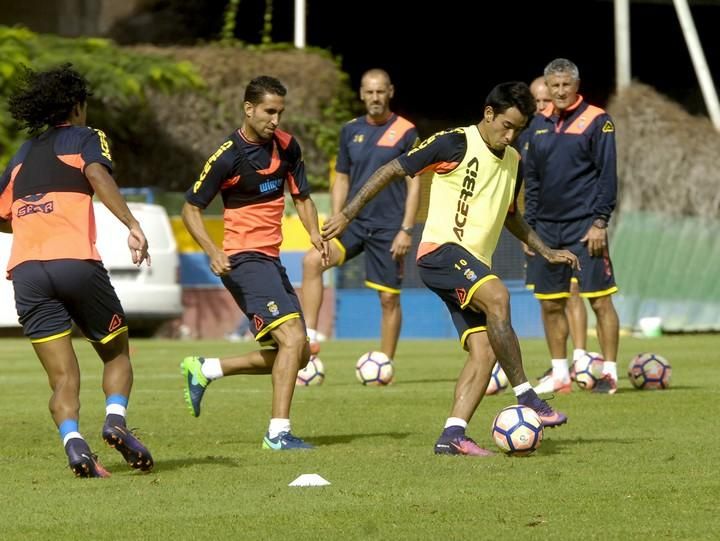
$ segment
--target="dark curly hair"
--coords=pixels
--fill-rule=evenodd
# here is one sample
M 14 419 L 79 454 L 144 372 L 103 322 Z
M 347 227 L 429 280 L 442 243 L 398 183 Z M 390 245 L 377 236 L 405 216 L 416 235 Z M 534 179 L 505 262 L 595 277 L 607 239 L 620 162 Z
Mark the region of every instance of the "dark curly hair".
M 9 99 L 9 109 L 13 118 L 32 134 L 36 133 L 46 126 L 52 126 L 65 122 L 70 116 L 72 110 L 75 105 L 85 103 L 90 93 L 87 80 L 79 73 L 73 69 L 71 64 L 67 63 L 55 68 L 39 72 L 24 66 L 15 84 L 13 91 Z

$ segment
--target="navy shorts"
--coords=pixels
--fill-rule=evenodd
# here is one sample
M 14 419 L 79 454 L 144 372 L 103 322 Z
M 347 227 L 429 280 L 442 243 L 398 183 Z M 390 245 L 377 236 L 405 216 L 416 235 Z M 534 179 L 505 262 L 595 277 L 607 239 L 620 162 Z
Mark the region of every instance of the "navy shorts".
M 536 276 L 537 272 L 537 267 L 542 264 L 544 258 L 539 255 L 530 256 L 525 254 L 525 288 L 531 291 L 535 289 Z M 578 282 L 577 271 L 574 271 L 571 281 L 576 283 Z
M 274 344 L 270 331 L 286 321 L 302 317 L 300 302 L 294 289 L 279 258 L 272 257 L 258 252 L 241 252 L 230 257 L 231 271 L 220 278 L 250 322 L 250 329 L 258 342 L 264 345 Z
M 352 221 L 344 233 L 336 241 L 336 245 L 340 248 L 342 255 L 340 265 L 352 259 L 364 251 L 366 255 L 365 261 L 366 271 L 366 278 L 365 285 L 376 290 L 399 294 L 403 277 L 403 261 L 397 261 L 393 259 L 391 251 L 393 240 L 400 229 L 371 229 L 367 228 L 357 221 Z
M 538 256 L 530 256 L 525 253 L 525 285 L 527 289 L 532 290 L 534 289 L 535 279 L 535 271 L 534 267 Z
M 573 277 L 577 278 L 580 295 L 587 298 L 597 297 L 615 293 L 618 289 L 615 283 L 612 265 L 607 247 L 602 257 L 591 257 L 586 243 L 579 242 L 592 225 L 593 217 L 571 222 L 558 222 L 538 221 L 535 226 L 535 230 L 540 238 L 551 248 L 569 250 L 577 256 L 581 267 L 580 271 L 574 271 L 570 266 L 562 264 L 551 264 L 540 256 L 535 256 L 533 264 L 534 289 L 535 295 L 540 300 L 544 299 L 567 298 L 570 294 L 570 282 Z
M 469 306 L 473 295 L 479 286 L 491 279 L 498 279 L 495 275 L 491 273 L 490 268 L 457 244 L 448 243 L 421 257 L 417 262 L 420 277 L 426 286 L 441 298 L 448 309 L 462 344 L 465 350 L 467 337 L 472 333 L 486 330 L 486 316 L 484 312 L 475 312 Z
M 61 259 L 48 261 L 26 261 L 14 268 L 11 273 L 15 294 L 16 307 L 24 333 L 33 342 L 44 342 L 70 334 L 73 321 L 88 339 L 95 342 L 107 343 L 120 333 L 127 331 L 127 323 L 123 309 L 102 262 L 90 260 Z

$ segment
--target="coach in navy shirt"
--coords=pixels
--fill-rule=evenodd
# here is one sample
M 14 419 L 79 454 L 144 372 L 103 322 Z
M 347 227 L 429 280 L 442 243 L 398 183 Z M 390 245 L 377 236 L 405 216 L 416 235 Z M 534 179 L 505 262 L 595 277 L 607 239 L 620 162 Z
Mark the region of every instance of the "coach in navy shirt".
M 611 117 L 602 109 L 589 104 L 578 93 L 580 79 L 577 65 L 566 59 L 558 58 L 549 63 L 544 70 L 544 75 L 553 103 L 535 117 L 528 128 L 528 145 L 525 163 L 526 201 L 526 219 L 546 244 L 553 248 L 564 248 L 576 253 L 580 262 L 580 270 L 575 271 L 581 297 L 587 298 L 596 315 L 599 341 L 604 359 L 603 377 L 593 391 L 614 394 L 617 383 L 616 363 L 619 338 L 619 321 L 611 297 L 617 290 L 609 254 L 607 227 L 616 203 L 617 184 L 615 126 Z M 548 265 L 536 257 L 537 268 L 532 269 L 535 279 L 535 295 L 541 302 L 545 332 L 553 364 L 552 378 L 535 388 L 539 392 L 551 392 L 569 382 L 566 346 L 568 334 L 568 323 L 565 311 L 573 270 L 566 266 Z

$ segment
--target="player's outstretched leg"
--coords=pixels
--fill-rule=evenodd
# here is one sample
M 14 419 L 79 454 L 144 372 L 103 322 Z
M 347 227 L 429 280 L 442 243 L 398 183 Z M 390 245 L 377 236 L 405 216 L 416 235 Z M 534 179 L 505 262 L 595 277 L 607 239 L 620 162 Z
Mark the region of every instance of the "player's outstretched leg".
M 105 469 L 100 462 L 97 456 L 92 453 L 86 441 L 79 438 L 75 438 L 68 440 L 65 449 L 67 455 L 70 468 L 76 477 L 91 478 L 95 477 L 100 478 L 110 477 L 110 472 Z
M 196 417 L 200 416 L 200 405 L 204 394 L 210 382 L 202 373 L 203 357 L 185 357 L 180 365 L 185 384 L 184 393 L 185 401 L 192 415 Z

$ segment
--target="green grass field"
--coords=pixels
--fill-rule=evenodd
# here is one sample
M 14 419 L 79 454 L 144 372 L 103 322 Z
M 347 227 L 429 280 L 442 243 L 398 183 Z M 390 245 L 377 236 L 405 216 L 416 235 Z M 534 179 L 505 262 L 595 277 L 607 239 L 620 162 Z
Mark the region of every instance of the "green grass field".
M 355 382 L 354 360 L 375 342 L 330 342 L 322 346 L 327 378 L 323 386 L 297 389 L 293 413 L 293 431 L 318 446 L 315 451 L 287 453 L 264 451 L 259 447 L 269 419 L 270 379 L 266 376 L 230 377 L 213 383 L 205 397 L 202 416 L 196 420 L 185 409 L 178 363 L 186 354 L 224 356 L 253 347 L 217 342 L 134 340 L 135 385 L 128 420 L 155 455 L 156 470 L 147 476 L 128 469 L 117 452 L 101 444 L 100 431 L 104 416 L 100 363 L 87 343 L 76 341 L 83 370 L 81 430 L 113 476 L 109 479 L 75 479 L 68 468 L 59 438 L 47 410 L 49 391 L 44 372 L 25 339 L 1 340 L 0 405 L 0 540 L 117 539 L 521 539 L 716 539 L 720 530 L 717 503 L 720 492 L 720 434 L 719 428 L 720 335 L 621 340 L 620 389 L 614 397 L 579 391 L 553 399 L 552 405 L 570 415 L 568 425 L 547 431 L 540 450 L 528 458 L 482 458 L 434 456 L 431 449 L 449 412 L 455 378 L 465 357 L 455 341 L 403 341 L 396 360 L 396 383 L 386 388 L 366 388 Z M 633 391 L 625 375 L 628 359 L 641 350 L 664 354 L 673 365 L 672 389 L 665 391 Z M 508 392 L 485 398 L 468 430 L 480 445 L 491 447 L 490 426 L 495 413 L 515 400 Z M 528 375 L 535 376 L 545 368 L 545 345 L 539 340 L 523 340 Z M 295 488 L 287 485 L 302 473 L 318 473 L 332 483 L 329 487 Z

